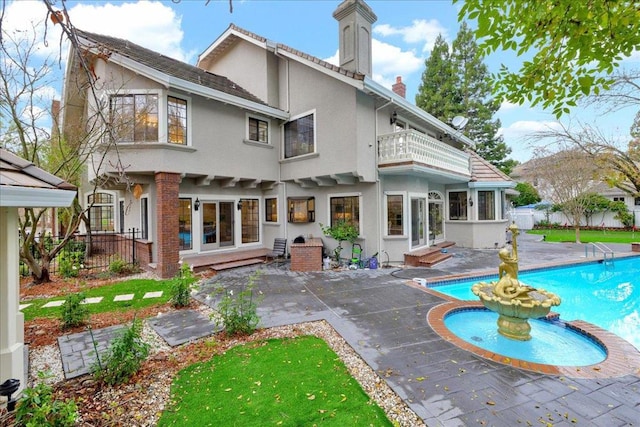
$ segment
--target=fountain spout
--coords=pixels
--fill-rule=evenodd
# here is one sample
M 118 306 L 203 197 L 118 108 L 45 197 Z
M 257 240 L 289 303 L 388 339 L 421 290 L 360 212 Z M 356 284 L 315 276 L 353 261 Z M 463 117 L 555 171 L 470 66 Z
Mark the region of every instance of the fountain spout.
M 518 226 L 514 223 L 508 228 L 512 233 L 512 251 L 504 248 L 499 251 L 500 264 L 498 281 L 489 283 L 480 282 L 472 285 L 472 291 L 488 309 L 498 313 L 498 332 L 505 337 L 523 341 L 531 339 L 530 333 L 531 329 L 527 319 L 545 317 L 549 312 L 551 307 L 560 305 L 560 298 L 556 295 L 541 289 L 536 289 L 520 282 L 518 278 L 518 266 L 517 237 L 519 233 Z

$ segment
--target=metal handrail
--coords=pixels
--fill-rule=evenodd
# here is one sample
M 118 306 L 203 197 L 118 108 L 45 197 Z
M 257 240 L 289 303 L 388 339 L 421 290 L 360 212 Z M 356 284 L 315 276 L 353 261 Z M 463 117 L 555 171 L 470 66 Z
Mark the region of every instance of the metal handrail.
M 597 256 L 596 255 L 596 249 L 603 254 L 603 259 L 606 263 L 607 257 L 609 254 L 612 262 L 614 258 L 614 252 L 609 247 L 602 243 L 598 242 L 589 242 L 585 247 L 585 258 L 588 258 L 589 255 L 588 252 L 589 247 L 591 247 L 593 257 Z

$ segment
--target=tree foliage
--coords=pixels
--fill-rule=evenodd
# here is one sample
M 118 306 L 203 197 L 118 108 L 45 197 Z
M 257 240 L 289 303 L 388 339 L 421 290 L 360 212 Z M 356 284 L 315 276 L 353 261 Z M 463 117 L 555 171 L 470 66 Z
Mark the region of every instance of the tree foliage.
M 515 207 L 528 205 L 540 202 L 541 198 L 538 192 L 532 184 L 528 182 L 520 182 L 516 184 L 515 190 L 519 192 L 518 196 L 512 199 L 513 203 Z
M 448 45 L 440 34 L 437 39 L 431 54 L 425 61 L 425 68 L 416 98 L 416 105 L 445 122 L 450 122 L 453 117 L 460 115 L 470 119 L 464 130 L 464 134 L 476 142 L 476 150 L 479 155 L 503 171 L 508 174 L 516 163 L 506 157 L 512 152 L 498 133 L 501 121 L 492 119 L 500 106 L 500 102 L 491 96 L 492 87 L 490 82 L 488 69 L 482 60 L 471 29 L 463 22 L 450 51 Z
M 515 72 L 503 65 L 496 76 L 496 96 L 521 105 L 526 101 L 534 105 L 540 104 L 545 108 L 551 108 L 557 117 L 569 112 L 579 98 L 609 88 L 612 83 L 610 75 L 623 59 L 631 55 L 640 45 L 640 9 L 636 1 L 596 0 L 592 1 L 556 0 L 525 1 L 515 0 L 487 1 L 483 0 L 464 0 L 459 13 L 459 20 L 473 20 L 478 25 L 475 34 L 480 43 L 481 54 L 486 55 L 499 51 L 512 51 L 524 59 L 521 68 Z

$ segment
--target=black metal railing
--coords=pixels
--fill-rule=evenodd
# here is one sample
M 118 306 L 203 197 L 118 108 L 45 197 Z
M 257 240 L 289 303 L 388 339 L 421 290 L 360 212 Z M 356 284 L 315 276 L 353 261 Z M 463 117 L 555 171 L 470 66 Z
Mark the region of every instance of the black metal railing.
M 124 233 L 107 233 L 77 234 L 67 242 L 60 252 L 49 263 L 49 273 L 53 275 L 74 276 L 82 270 L 93 272 L 108 269 L 115 262 L 128 266 L 135 266 L 137 262 L 136 243 L 141 237 L 141 231 L 137 229 L 130 229 Z M 49 234 L 43 234 L 36 237 L 37 243 L 31 244 L 30 251 L 33 257 L 38 261 L 43 257 L 36 247 L 36 245 L 42 244 L 46 250 L 50 250 L 62 240 L 63 236 L 56 236 Z M 21 258 L 20 271 L 23 276 L 30 274 L 29 268 Z

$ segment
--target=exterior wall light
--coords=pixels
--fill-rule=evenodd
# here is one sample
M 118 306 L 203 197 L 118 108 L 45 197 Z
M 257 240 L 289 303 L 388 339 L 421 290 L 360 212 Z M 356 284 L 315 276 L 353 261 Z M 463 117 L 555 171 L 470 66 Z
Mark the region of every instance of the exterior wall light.
M 198 211 L 200 206 L 200 202 L 198 198 L 197 197 L 194 203 L 194 210 L 197 211 Z

